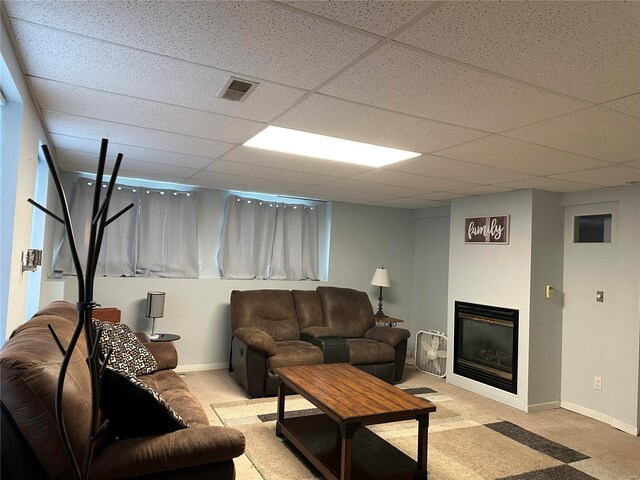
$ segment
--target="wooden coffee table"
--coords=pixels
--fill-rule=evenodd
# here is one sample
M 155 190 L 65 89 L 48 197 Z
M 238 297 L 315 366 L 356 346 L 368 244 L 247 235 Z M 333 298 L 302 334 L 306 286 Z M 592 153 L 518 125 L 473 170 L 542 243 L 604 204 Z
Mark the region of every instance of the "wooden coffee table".
M 306 366 L 280 367 L 275 370 L 281 380 L 278 396 L 278 417 L 276 427 L 276 434 L 287 438 L 326 478 L 340 480 L 377 478 L 375 479 L 427 479 L 427 443 L 429 414 L 437 409 L 428 401 L 409 394 L 348 364 L 341 363 Z M 417 462 L 363 426 L 412 419 L 418 420 L 418 441 Z M 298 393 L 322 410 L 323 414 L 285 418 L 285 396 L 288 389 Z

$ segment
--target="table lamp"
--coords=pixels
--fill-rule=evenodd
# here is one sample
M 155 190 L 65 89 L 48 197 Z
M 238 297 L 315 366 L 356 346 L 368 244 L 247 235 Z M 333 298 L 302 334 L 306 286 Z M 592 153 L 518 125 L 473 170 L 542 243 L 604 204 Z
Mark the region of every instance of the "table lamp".
M 153 319 L 151 336 L 150 334 L 149 339 L 157 339 L 162 336 L 159 334 L 155 334 L 155 322 L 156 318 L 162 318 L 164 313 L 165 292 L 152 291 L 147 293 L 147 297 L 145 313 L 145 317 Z
M 383 313 L 382 292 L 382 287 L 390 287 L 390 279 L 388 271 L 383 267 L 381 268 L 377 268 L 371 281 L 371 285 L 378 286 L 380 287 L 379 302 L 378 307 L 378 311 L 375 315 L 375 317 L 388 317 Z

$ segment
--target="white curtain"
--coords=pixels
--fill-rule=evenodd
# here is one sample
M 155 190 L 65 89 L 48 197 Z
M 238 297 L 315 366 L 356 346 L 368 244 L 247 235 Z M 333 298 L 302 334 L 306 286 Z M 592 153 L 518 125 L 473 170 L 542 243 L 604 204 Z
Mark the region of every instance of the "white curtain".
M 267 279 L 318 280 L 318 215 L 316 207 L 302 204 L 294 205 L 239 197 L 232 195 L 228 199 L 220 248 L 218 252 L 218 261 L 223 278 L 251 279 L 256 278 Z
M 134 207 L 109 225 L 105 230 L 101 251 L 96 272 L 97 276 L 145 276 L 197 278 L 199 273 L 196 210 L 196 198 L 193 192 L 176 192 L 169 190 L 154 190 L 123 185 L 115 188 L 112 194 L 108 216 L 111 217 L 129 204 L 134 202 Z M 70 214 L 81 264 L 85 267 L 90 230 L 91 214 L 95 182 L 82 177 L 78 182 L 70 210 Z M 54 262 L 54 268 L 68 274 L 75 274 L 65 233 Z M 106 192 L 106 188 L 102 188 L 102 193 Z
M 156 191 L 147 189 L 143 189 L 140 200 L 140 208 L 137 275 L 150 276 L 185 278 L 198 278 L 199 271 L 198 264 L 198 250 L 197 233 L 196 198 L 194 193 L 177 192 L 168 190 Z
M 109 225 L 105 230 L 100 254 L 96 270 L 96 276 L 130 276 L 134 274 L 136 261 L 136 246 L 138 211 L 139 195 L 138 191 L 129 187 L 118 187 L 113 190 L 108 212 L 109 218 L 131 203 L 135 206 Z M 95 182 L 80 177 L 77 183 L 73 199 L 70 206 L 70 214 L 79 257 L 83 269 L 86 269 L 86 258 L 91 226 L 91 213 L 95 186 Z M 73 263 L 65 232 L 54 261 L 54 269 L 61 270 L 67 274 L 76 274 Z M 101 202 L 107 189 L 101 187 Z

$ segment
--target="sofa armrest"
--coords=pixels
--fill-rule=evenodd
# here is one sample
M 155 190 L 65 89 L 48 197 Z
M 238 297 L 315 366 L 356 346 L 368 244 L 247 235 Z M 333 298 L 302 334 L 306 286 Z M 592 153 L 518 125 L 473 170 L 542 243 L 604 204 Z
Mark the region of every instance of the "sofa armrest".
M 370 327 L 365 333 L 364 338 L 372 339 L 378 341 L 386 343 L 395 348 L 401 341 L 409 338 L 411 333 L 407 330 L 402 328 L 388 327 Z
M 134 332 L 134 334 L 142 343 L 146 343 L 150 342 L 150 341 L 147 334 L 144 332 Z
M 335 337 L 333 336 L 338 336 L 337 332 L 333 329 L 329 327 L 321 326 L 311 326 L 305 328 L 301 330 L 301 334 L 307 335 L 314 338 L 326 337 L 330 336 Z
M 210 426 L 184 429 L 163 435 L 147 436 L 115 441 L 99 453 L 91 465 L 91 479 L 128 478 L 156 474 L 160 472 L 231 460 L 241 455 L 245 449 L 245 439 L 242 433 L 232 428 L 217 426 Z
M 155 358 L 157 363 L 157 370 L 176 369 L 178 362 L 178 357 L 176 347 L 170 342 L 143 342 L 143 344 L 152 354 Z
M 242 327 L 237 329 L 233 332 L 235 336 L 249 347 L 264 352 L 269 356 L 275 355 L 277 350 L 274 339 L 267 333 L 257 328 L 249 327 Z

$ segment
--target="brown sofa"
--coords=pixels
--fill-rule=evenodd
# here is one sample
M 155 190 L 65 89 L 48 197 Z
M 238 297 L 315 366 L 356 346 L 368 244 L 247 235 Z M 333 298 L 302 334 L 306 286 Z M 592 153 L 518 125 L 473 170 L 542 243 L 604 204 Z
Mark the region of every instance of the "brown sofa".
M 0 351 L 0 378 L 2 478 L 55 479 L 73 479 L 55 421 L 54 397 L 62 356 L 46 326 L 52 324 L 63 345 L 68 345 L 76 323 L 76 307 L 66 302 L 53 302 L 16 330 Z M 238 431 L 228 427 L 209 426 L 208 418 L 197 399 L 191 394 L 183 380 L 172 369 L 177 365 L 177 352 L 171 343 L 145 343 L 156 359 L 159 370 L 139 378 L 157 390 L 167 402 L 189 424 L 188 428 L 160 435 L 151 435 L 117 440 L 108 430 L 97 442 L 90 475 L 91 480 L 128 478 L 161 479 L 232 479 L 236 476 L 233 459 L 244 452 L 244 436 Z M 70 441 L 77 460 L 81 463 L 90 426 L 90 380 L 86 360 L 86 343 L 82 334 L 70 363 L 64 388 L 63 410 Z M 122 408 L 127 408 L 127 399 L 122 397 Z
M 315 290 L 266 290 L 232 291 L 231 296 L 231 318 L 233 333 L 230 356 L 230 370 L 235 372 L 238 380 L 252 398 L 277 394 L 278 378 L 273 369 L 282 366 L 346 362 L 391 383 L 402 381 L 409 331 L 401 328 L 377 327 L 371 303 L 367 294 L 353 289 L 333 287 L 319 287 Z

